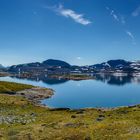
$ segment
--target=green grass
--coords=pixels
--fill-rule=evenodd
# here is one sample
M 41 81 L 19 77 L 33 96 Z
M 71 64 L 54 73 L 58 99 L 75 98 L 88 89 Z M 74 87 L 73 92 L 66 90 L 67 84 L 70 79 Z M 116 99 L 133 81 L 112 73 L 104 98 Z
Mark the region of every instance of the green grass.
M 10 95 L 2 94 L 0 96 L 0 140 L 140 140 L 140 107 L 139 105 L 132 107 L 122 107 L 122 108 L 106 110 L 102 109 L 95 109 L 73 110 L 55 110 L 43 107 L 33 105 L 32 103 L 22 97 Z M 1 117 L 10 118 L 15 118 L 15 121 L 8 123 L 1 123 Z M 13 83 L 8 83 L 11 84 Z
M 29 89 L 33 87 L 32 85 L 28 85 L 15 83 L 11 82 L 6 82 L 0 81 L 0 93 L 11 93 L 19 91 L 26 89 Z

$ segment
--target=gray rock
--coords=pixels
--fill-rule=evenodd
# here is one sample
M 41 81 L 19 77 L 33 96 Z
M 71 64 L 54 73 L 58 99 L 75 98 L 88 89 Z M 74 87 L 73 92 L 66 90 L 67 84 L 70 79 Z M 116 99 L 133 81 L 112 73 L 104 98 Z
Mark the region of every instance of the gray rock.
M 16 92 L 16 95 L 22 96 L 29 100 L 33 101 L 33 102 L 38 104 L 41 99 L 50 98 L 53 94 L 54 96 L 54 91 L 51 89 L 39 87 L 34 87 L 30 89 L 26 89 L 21 91 Z

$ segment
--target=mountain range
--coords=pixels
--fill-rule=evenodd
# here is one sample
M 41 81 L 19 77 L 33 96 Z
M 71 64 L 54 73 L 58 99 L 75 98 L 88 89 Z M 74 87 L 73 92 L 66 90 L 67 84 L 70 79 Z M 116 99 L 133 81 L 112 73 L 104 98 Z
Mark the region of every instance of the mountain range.
M 130 71 L 128 72 L 133 71 L 140 71 L 140 62 L 138 61 L 134 61 L 132 62 L 119 59 L 117 60 L 110 60 L 106 62 L 99 64 L 92 65 L 92 67 L 98 70 L 119 70 L 122 71 L 120 70 L 125 71 Z
M 35 71 L 33 72 L 37 71 L 42 72 L 47 71 L 51 72 L 53 71 L 54 73 L 59 71 L 59 72 L 63 73 L 72 71 L 74 72 L 78 71 L 85 72 L 109 71 L 115 71 L 122 72 L 120 71 L 129 72 L 140 72 L 140 61 L 128 61 L 120 59 L 114 60 L 109 60 L 109 61 L 98 64 L 91 65 L 87 66 L 75 66 L 71 65 L 68 63 L 64 61 L 51 59 L 48 59 L 48 60 L 41 62 L 43 63 L 38 62 L 32 63 L 23 64 L 10 66 L 8 69 L 9 72 L 16 72 L 23 71 L 21 72 Z

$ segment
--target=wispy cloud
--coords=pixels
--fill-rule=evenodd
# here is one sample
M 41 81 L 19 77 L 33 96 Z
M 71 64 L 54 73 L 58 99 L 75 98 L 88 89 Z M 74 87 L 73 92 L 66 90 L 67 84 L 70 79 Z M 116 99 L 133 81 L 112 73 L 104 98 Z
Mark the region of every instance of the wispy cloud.
M 138 7 L 132 12 L 132 16 L 135 17 L 139 16 L 140 14 L 140 6 Z
M 110 13 L 113 18 L 117 21 L 119 21 L 119 19 L 117 15 L 115 14 L 113 10 L 112 9 L 111 13 Z
M 67 17 L 65 18 L 70 18 L 76 22 L 83 25 L 88 25 L 92 23 L 91 21 L 85 18 L 83 14 L 79 14 L 73 10 L 69 9 L 65 9 L 63 6 L 63 5 L 60 4 L 58 7 L 53 7 L 53 9 L 54 11 L 62 16 Z
M 119 14 L 117 14 L 113 11 L 115 10 L 113 10 L 108 7 L 105 8 L 110 12 L 110 14 L 113 18 L 114 20 L 118 22 L 122 25 L 125 25 L 126 23 L 125 17 Z M 131 40 L 133 45 L 136 45 L 136 40 L 134 36 L 131 32 L 132 31 L 126 30 L 125 31 L 126 35 L 127 33 L 127 37 L 128 35 Z M 138 8 L 133 12 L 133 16 L 138 16 L 140 13 L 140 7 Z M 123 26 L 124 28 L 126 27 L 124 26 Z
M 108 7 L 105 8 L 109 11 L 109 12 L 111 16 L 112 16 L 114 20 L 121 23 L 121 24 L 125 24 L 126 22 L 124 16 L 116 14 L 116 12 Z
M 126 34 L 131 38 L 133 45 L 136 45 L 135 37 L 134 36 L 130 31 L 126 31 Z
M 134 38 L 133 34 L 129 31 L 126 31 L 127 35 L 130 37 L 132 38 L 130 39 L 134 39 Z
M 115 19 L 113 20 L 119 21 L 119 19 L 117 15 L 115 14 L 114 10 L 113 10 L 108 7 L 105 8 L 110 12 L 110 15 Z
M 121 16 L 121 23 L 124 24 L 126 23 L 124 16 Z

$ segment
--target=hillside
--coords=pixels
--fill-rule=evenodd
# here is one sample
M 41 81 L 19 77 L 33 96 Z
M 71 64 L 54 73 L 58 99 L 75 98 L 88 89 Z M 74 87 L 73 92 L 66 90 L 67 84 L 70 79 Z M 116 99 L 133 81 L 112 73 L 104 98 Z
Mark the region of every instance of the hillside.
M 35 105 L 31 102 L 24 98 L 20 96 L 14 96 L 3 94 L 0 87 L 0 109 L 1 113 L 0 118 L 0 139 L 5 140 L 57 140 L 55 139 L 62 140 L 109 140 L 107 139 L 114 140 L 117 138 L 117 140 L 126 140 L 131 139 L 140 140 L 140 107 L 139 105 L 131 107 L 125 107 L 113 109 L 107 110 L 109 109 L 81 109 L 77 110 L 63 109 L 51 109 Z M 6 82 L 3 86 L 9 87 L 9 86 L 16 88 L 18 84 Z
M 69 64 L 66 62 L 60 60 L 48 59 L 48 60 L 41 62 L 43 63 L 37 62 L 24 64 L 14 65 L 10 67 L 9 67 L 8 71 L 11 72 L 17 72 L 15 73 L 20 72 L 24 72 L 22 71 L 27 72 L 35 72 L 33 71 L 39 72 L 43 72 L 49 69 L 50 69 L 50 72 L 53 68 L 53 70 L 58 69 L 58 70 L 61 69 L 68 69 L 70 68 L 70 64 Z

